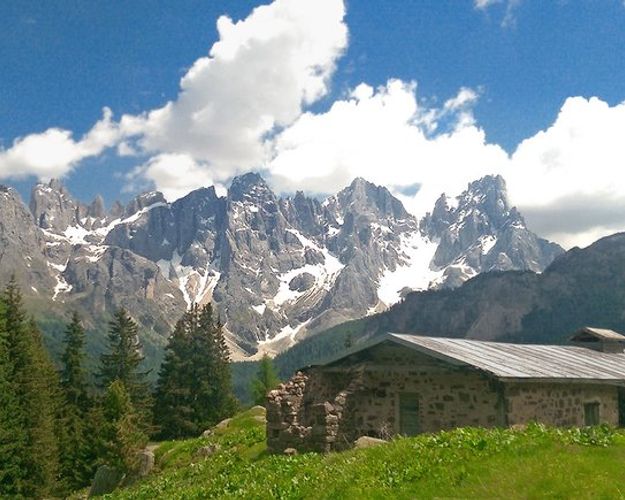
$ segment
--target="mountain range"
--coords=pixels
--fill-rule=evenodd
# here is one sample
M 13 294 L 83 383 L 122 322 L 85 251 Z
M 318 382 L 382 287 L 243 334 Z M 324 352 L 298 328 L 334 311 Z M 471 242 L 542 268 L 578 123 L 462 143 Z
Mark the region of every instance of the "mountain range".
M 555 344 L 567 343 L 572 333 L 585 326 L 592 326 L 625 332 L 625 233 L 619 233 L 599 240 L 585 249 L 574 248 L 561 255 L 541 273 L 526 271 L 515 271 L 483 273 L 454 289 L 432 290 L 408 293 L 404 300 L 383 313 L 341 324 L 301 342 L 276 358 L 276 364 L 286 377 L 303 366 L 317 363 L 344 350 L 346 343 L 355 343 L 385 332 L 418 333 L 434 336 L 522 343 Z
M 58 180 L 34 186 L 28 208 L 13 188 L 0 187 L 0 280 L 15 274 L 28 302 L 61 318 L 68 310 L 79 310 L 91 326 L 102 323 L 117 307 L 124 306 L 141 325 L 143 340 L 150 352 L 160 349 L 175 322 L 190 304 L 212 302 L 221 316 L 234 358 L 280 351 L 306 337 L 346 321 L 380 312 L 401 301 L 412 290 L 452 289 L 483 272 L 518 270 L 541 272 L 564 251 L 558 245 L 539 238 L 528 229 L 521 214 L 508 201 L 504 179 L 490 175 L 468 185 L 458 196 L 441 195 L 430 213 L 419 219 L 407 212 L 402 203 L 386 189 L 359 178 L 338 193 L 322 201 L 299 192 L 289 197 L 278 197 L 259 174 L 251 173 L 234 178 L 226 196 L 218 196 L 212 187 L 199 189 L 170 204 L 159 191 L 141 194 L 125 206 L 116 202 L 107 210 L 100 196 L 88 205 L 78 202 Z

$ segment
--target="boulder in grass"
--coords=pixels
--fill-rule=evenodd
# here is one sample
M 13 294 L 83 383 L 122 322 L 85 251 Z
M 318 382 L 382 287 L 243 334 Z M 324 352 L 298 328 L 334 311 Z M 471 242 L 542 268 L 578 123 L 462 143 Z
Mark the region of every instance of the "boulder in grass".
M 139 461 L 138 476 L 143 477 L 147 476 L 153 469 L 155 464 L 155 457 L 154 452 L 150 449 L 144 449 L 139 455 Z
M 363 436 L 359 438 L 354 442 L 354 448 L 359 449 L 368 448 L 388 443 L 384 440 L 367 436 Z
M 218 423 L 214 428 L 220 430 L 225 429 L 229 426 L 232 421 L 232 418 L 227 418 Z
M 99 467 L 94 478 L 89 494 L 89 498 L 103 495 L 111 493 L 122 483 L 125 477 L 125 474 L 119 470 L 113 467 L 106 465 L 104 465 Z

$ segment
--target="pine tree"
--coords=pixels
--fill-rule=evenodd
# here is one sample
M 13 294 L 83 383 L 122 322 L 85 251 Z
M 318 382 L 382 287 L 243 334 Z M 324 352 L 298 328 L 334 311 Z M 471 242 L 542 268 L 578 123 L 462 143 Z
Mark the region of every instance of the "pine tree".
M 72 315 L 71 321 L 67 326 L 64 339 L 65 347 L 61 360 L 62 364 L 61 379 L 61 383 L 67 402 L 79 409 L 83 412 L 87 410 L 89 402 L 87 387 L 87 383 L 83 365 L 85 353 L 84 354 L 85 333 L 80 316 L 75 311 Z
M 103 446 L 103 453 L 101 457 L 101 462 L 114 467 L 126 473 L 135 474 L 139 467 L 139 453 L 147 444 L 147 437 L 143 432 L 139 416 L 133 407 L 130 396 L 121 380 L 116 380 L 109 385 L 104 398 L 101 411 L 104 418 L 104 426 L 100 429 Z
M 8 397 L 13 409 L 9 424 L 19 425 L 21 432 L 17 432 L 15 436 L 12 483 L 2 484 L 3 489 L 12 490 L 13 494 L 29 497 L 41 497 L 57 492 L 58 467 L 58 420 L 60 397 L 58 379 L 54 368 L 43 345 L 41 334 L 33 321 L 27 321 L 20 292 L 14 280 L 10 281 L 3 296 L 4 308 L 4 327 L 5 365 L 9 370 L 9 386 Z
M 197 322 L 196 310 L 192 308 L 177 323 L 173 333 L 169 340 L 164 360 L 159 373 L 159 377 L 155 394 L 154 415 L 154 422 L 159 428 L 159 435 L 161 439 L 168 439 L 184 437 L 192 435 L 196 432 L 196 427 L 193 421 L 193 413 L 191 403 L 191 381 L 194 376 L 192 364 L 190 334 Z
M 122 307 L 115 314 L 109 325 L 108 341 L 109 345 L 109 353 L 102 355 L 99 377 L 101 386 L 107 389 L 113 382 L 118 381 L 122 383 L 138 413 L 147 418 L 151 402 L 149 386 L 147 379 L 148 372 L 141 371 L 140 367 L 145 357 L 141 354 L 142 348 L 138 335 L 138 326 Z
M 6 308 L 3 298 L 0 298 L 0 496 L 14 497 L 24 493 L 28 472 L 26 460 L 28 454 L 27 441 L 28 437 L 25 427 L 25 419 L 24 410 L 19 402 L 17 387 L 14 381 L 14 368 L 12 360 L 9 355 L 8 334 L 6 327 Z
M 169 343 L 165 360 L 159 373 L 154 412 L 156 423 L 161 427 L 161 437 L 183 437 L 196 435 L 223 419 L 232 415 L 236 409 L 236 400 L 233 395 L 228 350 L 219 321 L 214 321 L 212 308 L 210 304 L 201 308 L 194 304 L 178 323 Z
M 32 319 L 27 324 L 27 331 L 30 337 L 31 357 L 31 366 L 28 408 L 30 424 L 31 456 L 34 469 L 33 479 L 38 478 L 37 488 L 42 496 L 57 492 L 60 467 L 59 460 L 59 435 L 61 429 L 59 419 L 62 400 L 62 395 L 57 372 L 43 344 L 43 338 L 41 332 Z
M 193 363 L 194 369 L 198 375 L 197 380 L 198 384 L 194 392 L 196 396 L 194 408 L 195 419 L 200 428 L 206 428 L 224 419 L 233 415 L 237 407 L 237 403 L 233 393 L 230 366 L 229 351 L 223 333 L 223 329 L 219 320 L 215 321 L 211 304 L 209 303 L 199 310 L 198 327 L 192 339 L 193 351 Z
M 264 406 L 267 394 L 278 385 L 280 381 L 276 373 L 273 361 L 266 353 L 261 360 L 256 377 L 252 382 L 252 394 L 255 404 Z
M 87 384 L 83 367 L 85 333 L 78 313 L 73 313 L 71 321 L 67 326 L 65 333 L 65 349 L 62 355 L 61 384 L 63 395 L 63 403 L 60 416 L 61 424 L 60 440 L 61 452 L 61 475 L 64 483 L 69 491 L 75 490 L 87 485 L 93 474 L 93 460 L 89 445 L 87 419 L 90 403 L 87 391 Z

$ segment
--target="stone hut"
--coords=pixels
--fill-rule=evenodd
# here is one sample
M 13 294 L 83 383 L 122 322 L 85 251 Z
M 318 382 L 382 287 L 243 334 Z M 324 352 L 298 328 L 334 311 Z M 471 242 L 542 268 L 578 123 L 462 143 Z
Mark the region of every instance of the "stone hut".
M 325 452 L 349 448 L 361 436 L 385 438 L 398 434 L 410 435 L 467 426 L 489 427 L 518 425 L 536 421 L 555 426 L 584 426 L 605 423 L 616 426 L 624 423 L 625 337 L 610 330 L 584 328 L 571 337 L 572 346 L 526 345 L 388 333 L 327 362 L 301 370 L 291 380 L 269 394 L 267 402 L 267 438 L 270 451 L 281 454 L 286 449 Z

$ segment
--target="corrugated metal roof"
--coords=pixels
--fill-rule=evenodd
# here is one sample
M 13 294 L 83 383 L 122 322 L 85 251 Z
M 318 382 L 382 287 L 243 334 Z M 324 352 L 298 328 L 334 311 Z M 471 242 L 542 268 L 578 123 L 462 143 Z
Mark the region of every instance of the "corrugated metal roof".
M 579 331 L 571 338 L 573 339 L 577 337 L 582 334 L 587 334 L 600 339 L 614 341 L 625 341 L 625 336 L 614 331 L 609 329 L 603 329 L 591 327 L 585 327 Z
M 380 339 L 376 343 L 388 340 L 458 365 L 469 365 L 489 373 L 499 378 L 530 379 L 578 379 L 604 381 L 625 381 L 625 353 L 605 353 L 582 347 L 567 346 L 514 344 L 463 339 L 442 338 L 390 333 Z

